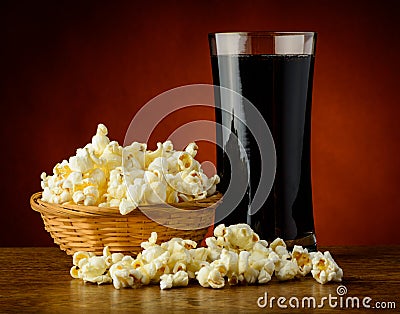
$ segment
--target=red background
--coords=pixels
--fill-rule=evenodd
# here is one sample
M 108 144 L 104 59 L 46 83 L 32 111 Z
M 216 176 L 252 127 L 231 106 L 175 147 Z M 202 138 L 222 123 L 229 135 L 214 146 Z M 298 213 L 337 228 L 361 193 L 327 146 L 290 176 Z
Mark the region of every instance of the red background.
M 316 229 L 320 245 L 345 244 L 400 244 L 400 237 L 396 235 L 399 228 L 399 129 L 399 27 L 396 1 L 225 1 L 151 1 L 147 3 L 132 1 L 2 1 L 0 5 L 1 129 L 2 148 L 0 168 L 2 197 L 0 239 L 0 246 L 51 245 L 52 240 L 44 230 L 40 215 L 30 209 L 29 196 L 40 189 L 40 172 L 51 172 L 53 165 L 75 153 L 75 149 L 86 144 L 94 133 L 98 122 L 108 125 L 111 138 L 122 143 L 129 123 L 138 109 L 155 96 L 174 87 L 196 83 L 212 83 L 207 36 L 208 32 L 245 30 L 318 31 L 312 122 L 312 167 Z M 213 158 L 212 148 L 202 151 L 201 158 Z M 177 123 L 187 119 L 183 113 L 174 118 Z M 200 112 L 202 118 L 212 118 L 212 112 Z

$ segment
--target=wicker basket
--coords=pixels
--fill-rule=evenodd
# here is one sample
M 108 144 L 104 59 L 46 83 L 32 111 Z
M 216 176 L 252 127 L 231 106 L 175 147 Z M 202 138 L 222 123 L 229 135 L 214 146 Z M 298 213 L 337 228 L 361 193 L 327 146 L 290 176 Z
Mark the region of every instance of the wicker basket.
M 153 231 L 158 233 L 158 242 L 167 241 L 174 237 L 190 239 L 199 243 L 203 240 L 208 230 L 208 226 L 213 224 L 216 207 L 221 198 L 221 193 L 202 200 L 173 204 L 178 208 L 183 209 L 178 215 L 164 205 L 149 205 L 141 206 L 141 210 L 136 209 L 126 215 L 121 215 L 117 208 L 103 208 L 92 206 L 68 205 L 50 204 L 41 200 L 41 192 L 33 194 L 30 200 L 31 208 L 41 214 L 46 229 L 60 248 L 70 255 L 77 251 L 86 251 L 101 254 L 104 246 L 109 246 L 111 251 L 134 255 L 138 254 L 141 250 L 140 243 L 147 240 Z M 173 222 L 174 228 L 155 222 L 143 214 L 142 210 L 151 215 L 156 215 L 166 222 Z M 193 229 L 198 225 L 200 229 L 193 230 L 183 230 L 189 226 Z M 193 216 L 193 210 L 197 210 L 197 214 Z

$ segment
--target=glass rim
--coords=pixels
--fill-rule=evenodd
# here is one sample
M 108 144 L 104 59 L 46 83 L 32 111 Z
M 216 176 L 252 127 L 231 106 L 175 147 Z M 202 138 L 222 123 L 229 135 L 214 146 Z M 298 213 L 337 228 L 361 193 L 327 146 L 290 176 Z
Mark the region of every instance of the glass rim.
M 258 36 L 262 37 L 265 36 L 265 37 L 282 36 L 299 35 L 312 36 L 317 35 L 317 32 L 311 31 L 241 31 L 237 32 L 231 31 L 233 32 L 212 32 L 207 35 L 210 37 L 218 35 L 232 35 L 253 36 Z
M 208 36 L 210 51 L 210 55 L 234 55 L 253 54 L 257 55 L 261 54 L 284 55 L 315 55 L 315 49 L 317 37 L 317 32 L 283 31 L 250 31 L 248 32 L 223 32 L 209 33 Z

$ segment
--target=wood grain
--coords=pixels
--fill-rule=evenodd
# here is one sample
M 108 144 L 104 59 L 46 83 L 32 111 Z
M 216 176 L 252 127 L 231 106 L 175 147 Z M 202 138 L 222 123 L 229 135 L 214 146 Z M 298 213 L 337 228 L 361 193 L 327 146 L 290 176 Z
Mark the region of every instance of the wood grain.
M 137 289 L 127 289 L 117 290 L 111 285 L 102 285 L 84 284 L 82 281 L 70 278 L 69 270 L 72 265 L 72 258 L 57 248 L 0 248 L 0 312 L 64 313 L 91 312 L 103 313 L 111 311 L 133 313 L 154 313 L 160 310 L 166 313 L 211 313 L 215 312 L 224 313 L 271 313 L 304 312 L 304 309 L 279 309 L 275 301 L 272 307 L 258 308 L 257 299 L 267 294 L 269 302 L 272 296 L 276 298 L 283 297 L 287 299 L 295 297 L 300 300 L 304 297 L 314 297 L 319 305 L 320 298 L 331 296 L 338 297 L 336 290 L 340 284 L 336 283 L 321 285 L 310 277 L 300 280 L 285 282 L 272 281 L 266 285 L 226 287 L 220 290 L 203 288 L 194 282 L 188 287 L 161 291 L 158 286 L 148 286 Z M 371 298 L 370 305 L 374 306 L 376 301 L 395 302 L 398 311 L 400 304 L 400 246 L 389 247 L 327 247 L 344 271 L 344 280 L 341 284 L 347 288 L 347 294 L 342 297 Z M 339 304 L 333 309 L 326 300 L 324 307 L 314 309 L 315 312 L 327 312 L 343 310 L 351 313 L 351 309 L 341 308 Z M 371 313 L 373 309 L 360 309 L 355 312 L 360 313 L 364 311 Z M 397 310 L 380 310 L 386 314 Z

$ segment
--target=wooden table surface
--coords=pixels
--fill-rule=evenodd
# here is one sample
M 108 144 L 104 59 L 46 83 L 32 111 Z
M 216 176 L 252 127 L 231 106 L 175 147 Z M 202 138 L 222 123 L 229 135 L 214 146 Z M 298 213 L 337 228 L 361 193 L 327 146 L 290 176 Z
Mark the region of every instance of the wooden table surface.
M 312 312 L 327 312 L 345 310 L 345 312 L 372 313 L 379 307 L 387 307 L 378 311 L 385 313 L 400 312 L 400 246 L 389 247 L 339 247 L 319 248 L 320 250 L 329 249 L 335 259 L 344 272 L 344 279 L 342 283 L 319 284 L 309 276 L 303 279 L 285 282 L 272 281 L 265 285 L 226 287 L 220 290 L 200 287 L 196 282 L 187 287 L 160 291 L 159 286 L 146 286 L 139 289 L 125 289 L 117 290 L 111 285 L 84 284 L 81 280 L 72 279 L 69 274 L 69 270 L 72 265 L 72 258 L 57 248 L 0 248 L 0 312 L 63 313 L 119 312 L 132 313 L 195 313 L 199 312 L 208 313 L 216 312 L 223 313 L 272 313 L 302 312 L 308 307 L 310 298 L 315 298 L 317 307 Z M 357 297 L 360 301 L 360 309 L 351 310 L 351 305 Z M 264 303 L 266 292 L 268 304 L 265 308 L 258 307 L 257 300 L 262 297 L 260 304 Z M 287 305 L 286 309 L 279 308 L 276 301 L 279 297 L 283 297 L 281 305 Z M 346 295 L 336 290 L 341 284 L 348 290 Z M 294 306 L 299 299 L 299 309 L 292 309 L 289 304 L 290 297 Z M 363 301 L 372 308 L 367 309 L 363 307 Z M 271 309 L 269 302 L 274 298 Z M 317 308 L 322 301 L 323 307 Z M 396 309 L 387 309 L 395 305 Z

